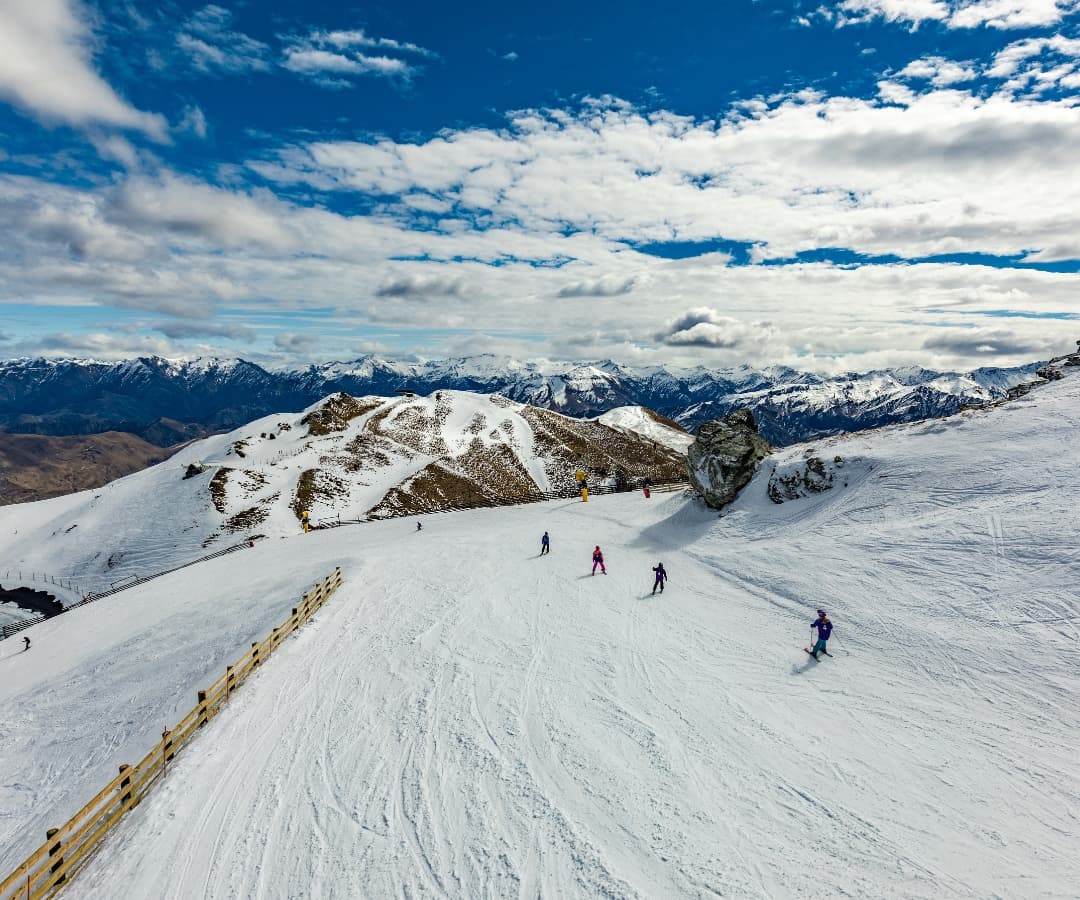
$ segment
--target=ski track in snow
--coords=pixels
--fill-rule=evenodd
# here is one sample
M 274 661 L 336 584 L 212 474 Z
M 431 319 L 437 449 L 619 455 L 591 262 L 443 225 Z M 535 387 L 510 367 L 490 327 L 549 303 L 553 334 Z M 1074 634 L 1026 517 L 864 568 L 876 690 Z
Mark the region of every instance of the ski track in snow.
M 1073 897 L 1080 882 L 1080 764 L 1075 756 L 1080 675 L 1075 433 L 1080 420 L 1080 377 L 1044 388 L 1023 405 L 824 442 L 827 452 L 862 459 L 845 488 L 776 507 L 760 476 L 721 518 L 682 495 L 623 495 L 427 517 L 422 534 L 402 520 L 275 540 L 35 626 L 35 649 L 21 658 L 0 643 L 0 683 L 9 720 L 0 741 L 1 798 L 26 794 L 16 813 L 0 820 L 6 838 L 59 823 L 124 762 L 191 706 L 195 690 L 281 619 L 305 588 L 340 563 L 347 582 L 314 620 L 286 642 L 176 762 L 164 783 L 127 817 L 68 891 L 79 898 L 488 897 Z M 816 663 L 801 652 L 820 604 L 836 621 L 830 658 Z M 120 734 L 102 742 L 102 713 L 122 701 L 134 705 Z M 652 597 L 650 568 L 661 559 L 672 576 L 665 592 Z M 588 574 L 593 544 L 605 550 L 609 575 Z M 179 635 L 187 635 L 164 668 L 148 663 Z M 536 556 L 544 529 L 553 535 L 550 556 Z M 4 855 L 9 868 L 41 839 Z

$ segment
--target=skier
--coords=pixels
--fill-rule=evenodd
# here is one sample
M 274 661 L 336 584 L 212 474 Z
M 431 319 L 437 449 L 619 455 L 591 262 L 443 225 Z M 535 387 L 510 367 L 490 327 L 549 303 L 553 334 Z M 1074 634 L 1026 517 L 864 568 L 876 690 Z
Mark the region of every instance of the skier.
M 803 649 L 817 660 L 818 654 L 822 652 L 829 656 L 826 645 L 833 629 L 833 625 L 827 615 L 824 609 L 817 610 L 818 618 L 811 623 L 811 633 L 816 628 L 818 632 L 818 638 L 812 650 L 808 647 Z
M 655 574 L 655 581 L 652 591 L 654 596 L 658 588 L 663 594 L 665 581 L 667 580 L 667 574 L 661 561 L 657 566 L 652 568 Z
M 29 636 L 24 636 L 23 641 L 24 639 L 24 652 L 30 648 L 31 642 Z
M 545 531 L 542 537 L 541 542 L 541 551 L 540 555 L 544 555 L 550 553 L 550 540 L 549 535 L 547 531 Z
M 419 520 L 417 523 L 416 530 L 418 532 L 422 530 L 422 524 Z
M 593 564 L 592 569 L 592 575 L 594 575 L 598 564 L 603 574 L 606 574 L 606 569 L 602 552 L 599 546 L 597 544 L 592 555 Z

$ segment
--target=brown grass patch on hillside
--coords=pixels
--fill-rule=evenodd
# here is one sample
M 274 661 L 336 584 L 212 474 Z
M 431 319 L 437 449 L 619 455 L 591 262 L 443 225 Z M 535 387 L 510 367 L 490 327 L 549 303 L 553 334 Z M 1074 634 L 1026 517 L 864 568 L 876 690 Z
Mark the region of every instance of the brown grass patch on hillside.
M 321 406 L 304 417 L 300 422 L 307 425 L 309 436 L 320 436 L 343 431 L 347 428 L 350 421 L 381 406 L 381 401 L 370 401 L 363 403 L 343 391 L 326 400 Z
M 227 510 L 226 487 L 228 480 L 229 474 L 232 470 L 226 467 L 220 467 L 211 479 L 209 486 L 210 495 L 215 509 L 222 515 L 226 514 Z
M 594 477 L 611 475 L 620 471 L 630 478 L 649 478 L 655 481 L 682 480 L 688 475 L 685 455 L 640 436 L 619 431 L 591 421 L 571 420 L 550 411 L 527 406 L 522 413 L 533 429 L 537 455 L 547 459 L 546 471 L 553 488 L 566 489 L 575 487 L 574 474 L 581 465 Z
M 269 509 L 261 505 L 257 505 L 234 514 L 222 526 L 223 531 L 230 533 L 245 531 L 265 521 L 269 514 Z
M 485 491 L 466 477 L 448 469 L 441 463 L 435 461 L 408 481 L 388 492 L 380 503 L 368 513 L 369 518 L 378 519 L 432 512 L 454 507 L 468 508 L 494 505 Z
M 349 472 L 358 472 L 367 469 L 376 469 L 390 465 L 392 461 L 390 452 L 396 449 L 389 440 L 373 434 L 364 432 L 359 434 L 344 447 L 342 451 L 334 456 L 333 460 Z M 407 449 L 401 448 L 397 452 L 412 456 Z
M 384 417 L 380 417 L 377 427 L 378 433 L 392 439 L 418 453 L 436 457 L 445 456 L 449 451 L 443 439 L 441 426 L 451 411 L 448 405 L 437 400 L 434 416 L 428 416 L 423 408 L 411 405 L 399 410 L 388 420 Z
M 317 502 L 327 502 L 349 495 L 349 483 L 324 469 L 308 469 L 303 472 L 298 480 L 296 493 L 291 504 L 292 509 L 298 520 L 302 518 L 301 513 L 306 510 L 310 513 L 312 505 Z
M 309 469 L 302 472 L 298 479 L 296 492 L 290 505 L 298 521 L 302 518 L 302 512 L 309 510 L 315 492 L 315 476 L 319 470 Z
M 477 437 L 465 453 L 444 462 L 444 466 L 464 475 L 473 481 L 483 493 L 504 497 L 525 498 L 538 496 L 540 491 L 513 450 L 504 444 L 486 445 Z

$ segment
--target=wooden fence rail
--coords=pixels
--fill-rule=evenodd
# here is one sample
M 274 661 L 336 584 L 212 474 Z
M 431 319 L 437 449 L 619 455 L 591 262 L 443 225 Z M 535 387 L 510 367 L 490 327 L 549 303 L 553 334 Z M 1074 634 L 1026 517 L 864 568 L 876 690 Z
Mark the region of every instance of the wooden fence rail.
M 160 742 L 135 766 L 119 765 L 119 774 L 62 827 L 48 830 L 45 842 L 0 883 L 0 900 L 36 900 L 51 896 L 80 868 L 125 813 L 137 806 L 157 781 L 166 777 L 169 764 L 198 731 L 220 712 L 247 676 L 268 659 L 285 638 L 307 621 L 343 583 L 340 568 L 307 592 L 288 618 L 263 641 L 253 643 L 250 650 L 232 665 L 226 667 L 226 673 L 205 690 L 198 692 L 196 705 L 175 727 L 165 729 Z
M 528 504 L 560 499 L 572 500 L 580 497 L 580 487 L 574 487 L 557 491 L 535 492 L 525 495 L 510 496 L 491 494 L 479 497 L 464 505 L 449 504 L 426 510 L 412 509 L 385 510 L 377 516 L 368 515 L 363 518 L 322 520 L 312 524 L 313 529 L 318 530 L 405 517 L 420 517 L 450 512 Z M 599 485 L 589 488 L 589 493 L 592 497 L 609 494 L 641 491 L 643 485 L 640 481 L 632 486 Z M 687 488 L 690 484 L 689 479 L 650 482 L 648 486 L 652 493 L 670 492 Z
M 141 577 L 131 576 L 130 580 L 125 579 L 124 583 L 116 582 L 108 590 L 87 593 L 81 600 L 66 606 L 59 612 L 53 615 L 58 615 L 142 584 L 146 582 L 187 567 L 211 560 L 236 551 L 254 546 L 253 540 L 247 540 L 240 544 L 234 545 L 168 569 L 155 572 Z M 0 626 L 0 641 L 53 616 L 42 614 Z

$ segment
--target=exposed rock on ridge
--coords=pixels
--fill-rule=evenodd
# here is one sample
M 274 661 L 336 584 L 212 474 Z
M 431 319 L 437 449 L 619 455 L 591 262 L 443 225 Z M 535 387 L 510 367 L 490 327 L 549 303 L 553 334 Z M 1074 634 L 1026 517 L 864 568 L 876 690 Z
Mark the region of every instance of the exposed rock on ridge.
M 716 421 L 704 423 L 699 430 L 695 441 L 688 449 L 689 475 L 694 488 L 710 507 L 719 509 L 733 501 L 740 491 L 751 480 L 758 464 L 772 451 L 770 445 L 758 434 L 753 415 L 748 409 L 739 409 Z

